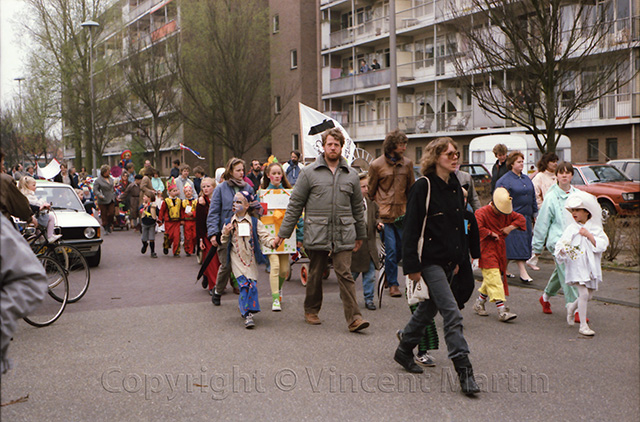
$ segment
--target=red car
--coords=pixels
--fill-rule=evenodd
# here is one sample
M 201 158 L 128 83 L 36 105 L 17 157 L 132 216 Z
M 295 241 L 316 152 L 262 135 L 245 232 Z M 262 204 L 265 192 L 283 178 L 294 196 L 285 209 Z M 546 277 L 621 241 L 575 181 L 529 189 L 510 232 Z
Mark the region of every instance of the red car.
M 603 210 L 603 219 L 613 215 L 636 215 L 640 214 L 640 183 L 634 182 L 616 168 L 616 167 L 606 164 L 586 164 L 582 165 L 573 165 L 576 170 L 572 179 L 571 184 L 577 188 L 596 196 Z

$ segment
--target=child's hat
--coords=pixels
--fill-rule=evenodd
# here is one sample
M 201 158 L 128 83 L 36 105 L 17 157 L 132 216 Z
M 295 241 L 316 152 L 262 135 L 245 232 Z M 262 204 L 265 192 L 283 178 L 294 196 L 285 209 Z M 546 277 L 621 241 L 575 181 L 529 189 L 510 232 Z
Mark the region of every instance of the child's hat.
M 577 190 L 570 194 L 565 202 L 565 207 L 567 210 L 578 209 L 585 209 L 590 213 L 592 217 L 601 217 L 602 211 L 601 207 L 594 196 L 584 191 Z M 601 221 L 601 218 L 595 219 Z
M 513 213 L 512 199 L 507 189 L 503 187 L 499 187 L 494 190 L 492 201 L 496 208 L 503 214 L 507 215 Z
M 172 176 L 167 182 L 167 190 L 176 189 L 177 189 L 177 185 L 174 178 Z

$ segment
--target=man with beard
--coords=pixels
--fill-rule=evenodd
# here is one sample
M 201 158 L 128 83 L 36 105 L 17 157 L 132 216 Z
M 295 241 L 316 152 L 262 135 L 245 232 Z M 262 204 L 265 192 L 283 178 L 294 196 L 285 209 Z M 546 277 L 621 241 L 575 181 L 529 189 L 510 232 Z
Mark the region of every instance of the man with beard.
M 261 172 L 262 166 L 259 160 L 253 159 L 251 162 L 251 170 L 248 175 L 247 175 L 253 185 L 254 191 L 260 190 L 260 186 L 263 176 L 262 170 Z
M 413 161 L 403 156 L 407 146 L 408 138 L 404 133 L 397 129 L 387 135 L 383 143 L 384 155 L 379 157 L 372 162 L 369 169 L 369 197 L 379 205 L 380 217 L 384 225 L 385 263 L 386 278 L 390 297 L 401 297 L 397 275 L 398 263 L 402 255 L 402 246 L 401 229 L 393 225 L 397 218 L 405 214 L 408 193 L 415 180 L 413 169 Z
M 293 187 L 294 186 L 299 176 L 301 169 L 302 171 L 303 165 L 299 161 L 301 155 L 299 151 L 295 150 L 291 152 L 290 160 L 283 165 L 283 166 L 287 179 Z
M 285 239 L 289 238 L 303 210 L 305 209 L 303 245 L 310 259 L 309 272 L 304 303 L 305 321 L 312 326 L 321 324 L 318 314 L 321 308 L 323 296 L 322 287 L 323 274 L 327 267 L 330 252 L 340 289 L 340 294 L 349 331 L 356 332 L 368 327 L 370 323 L 363 319 L 357 304 L 355 285 L 351 271 L 352 252 L 357 251 L 367 237 L 367 231 L 364 219 L 364 206 L 357 173 L 341 155 L 345 139 L 341 131 L 335 127 L 322 133 L 323 154 L 319 155 L 314 163 L 304 168 L 299 176 L 298 183 L 294 188 L 281 226 L 275 239 L 276 247 Z

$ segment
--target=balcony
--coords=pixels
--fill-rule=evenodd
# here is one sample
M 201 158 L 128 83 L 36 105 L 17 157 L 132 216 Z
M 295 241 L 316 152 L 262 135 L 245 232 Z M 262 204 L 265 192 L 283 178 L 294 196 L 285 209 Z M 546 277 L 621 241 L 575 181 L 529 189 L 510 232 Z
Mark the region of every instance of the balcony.
M 177 25 L 176 19 L 170 22 L 153 31 L 151 34 L 151 40 L 155 42 L 156 41 L 163 38 L 172 33 L 176 31 Z
M 330 80 L 330 94 L 348 91 L 359 90 L 384 85 L 388 85 L 390 82 L 390 69 L 382 69 L 380 70 L 367 72 Z

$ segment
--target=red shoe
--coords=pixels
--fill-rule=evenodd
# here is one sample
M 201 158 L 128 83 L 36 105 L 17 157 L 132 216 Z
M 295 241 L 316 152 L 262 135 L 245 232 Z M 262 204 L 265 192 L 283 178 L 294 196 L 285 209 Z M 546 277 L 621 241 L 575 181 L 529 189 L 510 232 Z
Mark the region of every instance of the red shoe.
M 542 295 L 539 299 L 540 304 L 541 304 L 543 309 L 543 313 L 548 314 L 552 314 L 552 311 L 550 306 L 550 302 L 546 301 L 544 301 Z
M 578 312 L 577 311 L 574 315 L 574 322 L 576 323 L 580 323 L 580 320 Z M 591 322 L 590 321 L 588 317 L 587 319 L 587 323 Z

